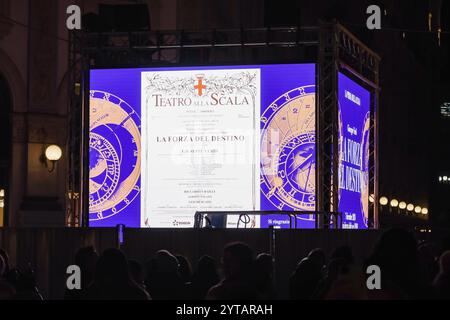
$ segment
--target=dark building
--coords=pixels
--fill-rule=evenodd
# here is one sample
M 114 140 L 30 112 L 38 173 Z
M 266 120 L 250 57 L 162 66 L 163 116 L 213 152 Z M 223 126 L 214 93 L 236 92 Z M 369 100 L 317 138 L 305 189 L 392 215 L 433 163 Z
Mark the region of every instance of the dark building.
M 439 19 L 442 11 L 440 1 L 342 1 L 294 1 L 295 5 L 277 5 L 284 1 L 267 1 L 270 11 L 266 13 L 266 23 L 282 24 L 288 7 L 293 11 L 286 16 L 290 24 L 316 25 L 319 20 L 329 21 L 335 19 L 346 27 L 357 36 L 367 45 L 381 56 L 380 82 L 381 88 L 379 112 L 380 137 L 379 141 L 380 189 L 380 196 L 386 196 L 389 200 L 394 199 L 425 208 L 429 208 L 432 182 L 435 143 L 430 143 L 436 140 L 439 134 L 436 130 L 437 112 L 436 88 L 440 85 L 439 71 L 442 63 L 448 55 L 443 45 L 445 38 L 438 44 L 437 30 L 444 18 Z M 382 12 L 382 30 L 369 31 L 366 26 L 367 15 L 366 10 L 368 6 L 374 4 L 379 5 Z M 430 12 L 432 14 L 431 25 L 432 32 L 428 32 Z M 293 12 L 299 12 L 295 18 Z

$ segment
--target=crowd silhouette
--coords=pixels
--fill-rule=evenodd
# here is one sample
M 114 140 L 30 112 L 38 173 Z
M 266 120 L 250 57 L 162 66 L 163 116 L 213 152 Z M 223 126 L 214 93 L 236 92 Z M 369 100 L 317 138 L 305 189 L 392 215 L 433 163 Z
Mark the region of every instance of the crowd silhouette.
M 166 250 L 160 250 L 143 264 L 136 260 L 128 260 L 121 250 L 113 248 L 106 250 L 99 255 L 94 247 L 86 247 L 79 249 L 74 258 L 74 263 L 81 268 L 81 290 L 66 290 L 64 299 L 69 300 L 240 300 L 274 300 L 282 297 L 284 293 L 278 292 L 274 272 L 274 257 L 267 253 L 256 254 L 246 243 L 234 242 L 224 246 L 220 263 L 207 255 L 201 256 L 193 266 L 185 256 L 173 254 Z M 321 248 L 314 248 L 301 260 L 289 276 L 288 297 L 293 300 L 359 300 L 450 299 L 450 248 L 448 238 L 437 250 L 435 244 L 427 242 L 418 243 L 413 234 L 406 230 L 396 228 L 385 231 L 380 237 L 364 262 L 356 262 L 350 246 L 337 247 L 329 256 Z M 10 265 L 8 253 L 0 249 L 0 300 L 42 300 L 32 269 L 20 270 Z M 378 265 L 382 273 L 380 290 L 368 290 L 366 283 L 367 275 L 364 270 L 370 265 Z

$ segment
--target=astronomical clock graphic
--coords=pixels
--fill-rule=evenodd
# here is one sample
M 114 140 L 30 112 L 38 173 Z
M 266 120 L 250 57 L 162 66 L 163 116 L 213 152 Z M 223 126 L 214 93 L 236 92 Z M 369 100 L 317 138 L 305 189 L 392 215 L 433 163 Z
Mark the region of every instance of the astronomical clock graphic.
M 130 105 L 120 98 L 107 92 L 92 90 L 90 94 L 90 131 L 89 144 L 90 148 L 89 199 L 89 220 L 94 221 L 107 219 L 118 214 L 138 198 L 140 191 L 141 143 L 140 130 L 140 117 Z
M 271 204 L 279 210 L 292 211 L 315 211 L 315 85 L 309 85 L 296 88 L 280 96 L 268 106 L 261 116 L 261 125 L 262 129 L 261 144 L 261 191 Z M 313 216 L 300 216 L 299 219 L 313 221 Z

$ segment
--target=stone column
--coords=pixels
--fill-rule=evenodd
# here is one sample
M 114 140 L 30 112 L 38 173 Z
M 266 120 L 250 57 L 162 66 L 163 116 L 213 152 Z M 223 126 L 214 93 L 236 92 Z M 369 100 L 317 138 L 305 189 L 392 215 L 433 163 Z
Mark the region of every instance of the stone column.
M 46 163 L 43 154 L 47 146 L 51 144 L 58 144 L 63 150 L 66 143 L 66 117 L 59 112 L 60 106 L 56 105 L 57 95 L 58 41 L 62 41 L 57 38 L 58 0 L 43 0 L 37 1 L 29 0 L 29 23 L 30 27 L 28 33 L 29 38 L 28 59 L 28 109 L 25 119 L 27 147 L 27 173 L 25 197 L 20 209 L 19 219 L 18 223 L 22 226 L 63 226 L 65 221 L 65 203 L 64 199 L 65 187 L 64 180 L 60 176 L 65 175 L 64 160 L 59 161 L 51 173 L 51 163 Z

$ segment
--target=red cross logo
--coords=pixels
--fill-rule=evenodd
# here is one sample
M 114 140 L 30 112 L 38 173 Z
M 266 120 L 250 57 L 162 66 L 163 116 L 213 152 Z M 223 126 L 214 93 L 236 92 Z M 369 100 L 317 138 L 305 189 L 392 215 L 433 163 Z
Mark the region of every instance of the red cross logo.
M 194 86 L 194 87 L 197 91 L 199 96 L 202 96 L 204 88 L 205 90 L 206 88 L 206 87 L 203 83 L 203 81 L 204 75 L 197 75 L 197 85 Z

